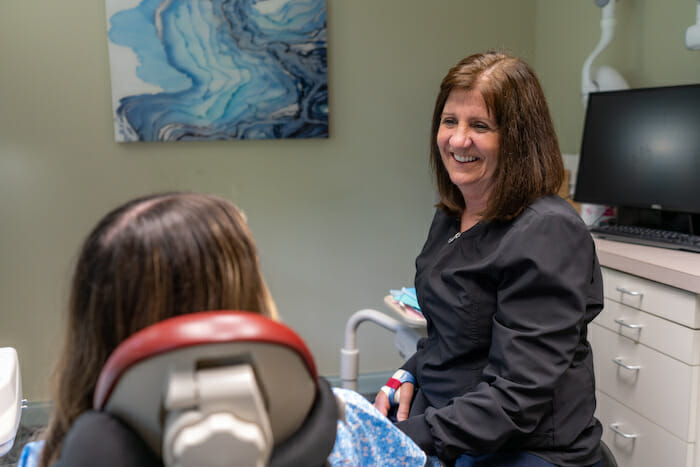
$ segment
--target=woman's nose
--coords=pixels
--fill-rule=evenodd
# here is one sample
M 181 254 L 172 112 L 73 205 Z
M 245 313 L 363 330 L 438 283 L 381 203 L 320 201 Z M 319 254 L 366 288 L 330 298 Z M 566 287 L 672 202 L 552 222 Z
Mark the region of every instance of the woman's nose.
M 464 147 L 468 146 L 472 143 L 471 134 L 466 128 L 457 128 L 454 132 L 450 138 L 450 144 L 454 147 Z

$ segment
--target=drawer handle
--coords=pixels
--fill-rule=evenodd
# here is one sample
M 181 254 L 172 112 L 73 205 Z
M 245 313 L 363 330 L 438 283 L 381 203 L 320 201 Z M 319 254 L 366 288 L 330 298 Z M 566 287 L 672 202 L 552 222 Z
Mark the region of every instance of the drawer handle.
M 618 435 L 626 439 L 635 439 L 639 436 L 638 435 L 633 433 L 626 433 L 620 430 L 619 426 L 621 425 L 618 423 L 611 423 L 609 426 L 612 431 Z
M 644 294 L 641 292 L 629 290 L 623 287 L 616 287 L 616 291 L 620 292 L 620 293 L 632 296 L 637 297 L 637 296 L 641 298 Z
M 615 322 L 616 323 L 622 326 L 626 327 L 630 329 L 640 329 L 644 326 L 640 324 L 636 324 L 628 323 L 623 319 L 625 318 L 619 318 L 614 320 Z
M 633 371 L 639 371 L 642 367 L 638 365 L 632 365 L 626 364 L 619 358 L 621 357 L 617 357 L 612 359 L 613 362 L 617 365 L 625 369 Z

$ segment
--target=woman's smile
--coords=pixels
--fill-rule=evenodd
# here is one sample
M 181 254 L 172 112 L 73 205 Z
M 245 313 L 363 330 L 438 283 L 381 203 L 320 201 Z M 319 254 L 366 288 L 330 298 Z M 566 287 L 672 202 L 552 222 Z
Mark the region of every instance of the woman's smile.
M 491 116 L 479 91 L 456 88 L 450 92 L 443 109 L 437 136 L 437 143 L 443 162 L 452 182 L 460 189 L 466 201 L 470 198 L 482 198 L 486 196 L 494 181 L 499 155 L 499 133 L 497 123 Z
M 474 162 L 478 160 L 479 160 L 479 158 L 474 156 L 463 156 L 453 153 L 452 154 L 453 158 L 459 162 L 463 163 Z

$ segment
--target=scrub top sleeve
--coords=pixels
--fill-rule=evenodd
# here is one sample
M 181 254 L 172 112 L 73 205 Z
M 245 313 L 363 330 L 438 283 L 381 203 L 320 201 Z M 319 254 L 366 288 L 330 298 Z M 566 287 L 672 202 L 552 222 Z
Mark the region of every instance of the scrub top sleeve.
M 416 352 L 412 356 L 408 358 L 400 368 L 408 372 L 417 379 L 417 363 L 419 355 L 422 350 L 422 345 L 423 337 L 418 342 Z M 418 385 L 418 381 L 416 379 L 416 386 Z
M 435 441 L 431 431 L 431 427 L 427 422 L 424 415 L 416 415 L 418 416 L 413 416 L 401 422 L 396 423 L 396 427 L 398 428 L 411 438 L 423 451 L 430 455 L 436 454 L 435 447 Z

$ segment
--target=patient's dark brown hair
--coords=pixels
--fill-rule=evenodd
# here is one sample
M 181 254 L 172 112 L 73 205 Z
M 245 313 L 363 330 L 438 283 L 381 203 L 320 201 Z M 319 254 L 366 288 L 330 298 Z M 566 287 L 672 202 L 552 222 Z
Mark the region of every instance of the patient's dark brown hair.
M 173 316 L 207 310 L 245 310 L 276 318 L 276 310 L 260 271 L 256 249 L 244 216 L 232 203 L 214 196 L 192 193 L 163 193 L 132 200 L 108 213 L 87 237 L 79 254 L 72 282 L 66 323 L 65 342 L 53 375 L 52 396 L 55 408 L 47 429 L 40 464 L 45 467 L 57 460 L 67 432 L 78 416 L 92 408 L 93 394 L 99 374 L 109 355 L 121 342 L 140 329 Z

